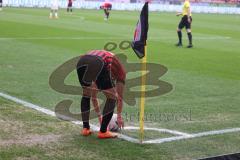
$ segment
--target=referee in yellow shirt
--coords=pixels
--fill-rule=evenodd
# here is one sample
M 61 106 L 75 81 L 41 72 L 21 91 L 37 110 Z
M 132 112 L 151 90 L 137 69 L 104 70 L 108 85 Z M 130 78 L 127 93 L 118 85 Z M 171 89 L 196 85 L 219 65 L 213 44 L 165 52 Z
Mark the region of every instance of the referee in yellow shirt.
M 185 27 L 186 29 L 189 41 L 189 46 L 188 44 L 187 48 L 191 48 L 193 47 L 192 42 L 191 26 L 192 20 L 191 13 L 190 4 L 189 0 L 185 0 L 184 4 L 183 5 L 183 9 L 182 13 L 177 13 L 177 16 L 182 15 L 182 18 L 178 26 L 177 32 L 178 34 L 179 42 L 175 45 L 181 47 L 182 45 L 182 34 L 181 30 Z

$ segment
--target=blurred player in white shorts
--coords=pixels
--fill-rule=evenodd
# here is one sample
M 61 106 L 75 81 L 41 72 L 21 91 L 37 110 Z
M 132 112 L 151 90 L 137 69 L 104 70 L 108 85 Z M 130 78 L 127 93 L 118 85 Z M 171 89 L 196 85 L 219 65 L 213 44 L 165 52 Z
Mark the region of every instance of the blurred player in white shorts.
M 49 18 L 58 18 L 58 4 L 59 0 L 51 0 L 51 9 Z

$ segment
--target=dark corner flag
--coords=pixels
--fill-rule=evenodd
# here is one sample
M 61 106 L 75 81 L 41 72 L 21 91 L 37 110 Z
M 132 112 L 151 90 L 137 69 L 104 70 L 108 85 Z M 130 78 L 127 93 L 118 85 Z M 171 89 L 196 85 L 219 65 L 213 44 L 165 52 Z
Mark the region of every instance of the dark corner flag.
M 148 29 L 149 24 L 148 23 L 148 2 L 146 2 L 143 7 L 140 15 L 140 19 L 138 21 L 135 31 L 134 35 L 134 39 L 132 43 L 132 48 L 136 54 L 139 58 L 143 58 L 145 55 L 145 48 L 147 39 Z

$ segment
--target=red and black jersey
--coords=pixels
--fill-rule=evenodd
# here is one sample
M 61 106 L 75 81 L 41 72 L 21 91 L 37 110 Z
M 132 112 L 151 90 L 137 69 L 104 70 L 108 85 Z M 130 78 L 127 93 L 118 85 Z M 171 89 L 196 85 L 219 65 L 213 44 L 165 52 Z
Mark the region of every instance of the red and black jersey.
M 72 0 L 68 0 L 68 3 L 72 3 L 74 1 Z
M 111 75 L 112 78 L 118 81 L 125 82 L 126 76 L 126 72 L 123 66 L 120 62 L 115 56 L 113 53 L 103 50 L 93 50 L 89 52 L 85 55 L 91 55 L 101 57 L 104 62 L 104 63 L 109 71 L 110 71 Z
M 112 8 L 112 4 L 107 2 L 103 3 L 101 6 L 101 8 L 106 9 L 111 9 Z

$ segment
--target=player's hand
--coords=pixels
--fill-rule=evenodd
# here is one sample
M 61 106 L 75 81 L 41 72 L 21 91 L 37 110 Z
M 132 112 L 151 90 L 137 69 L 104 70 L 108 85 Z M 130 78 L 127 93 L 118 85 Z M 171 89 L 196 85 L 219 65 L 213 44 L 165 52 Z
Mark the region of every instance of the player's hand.
M 117 116 L 117 120 L 118 126 L 120 129 L 124 128 L 124 121 L 121 115 L 122 114 L 118 114 Z
M 181 13 L 176 13 L 176 17 L 177 16 L 181 15 Z

